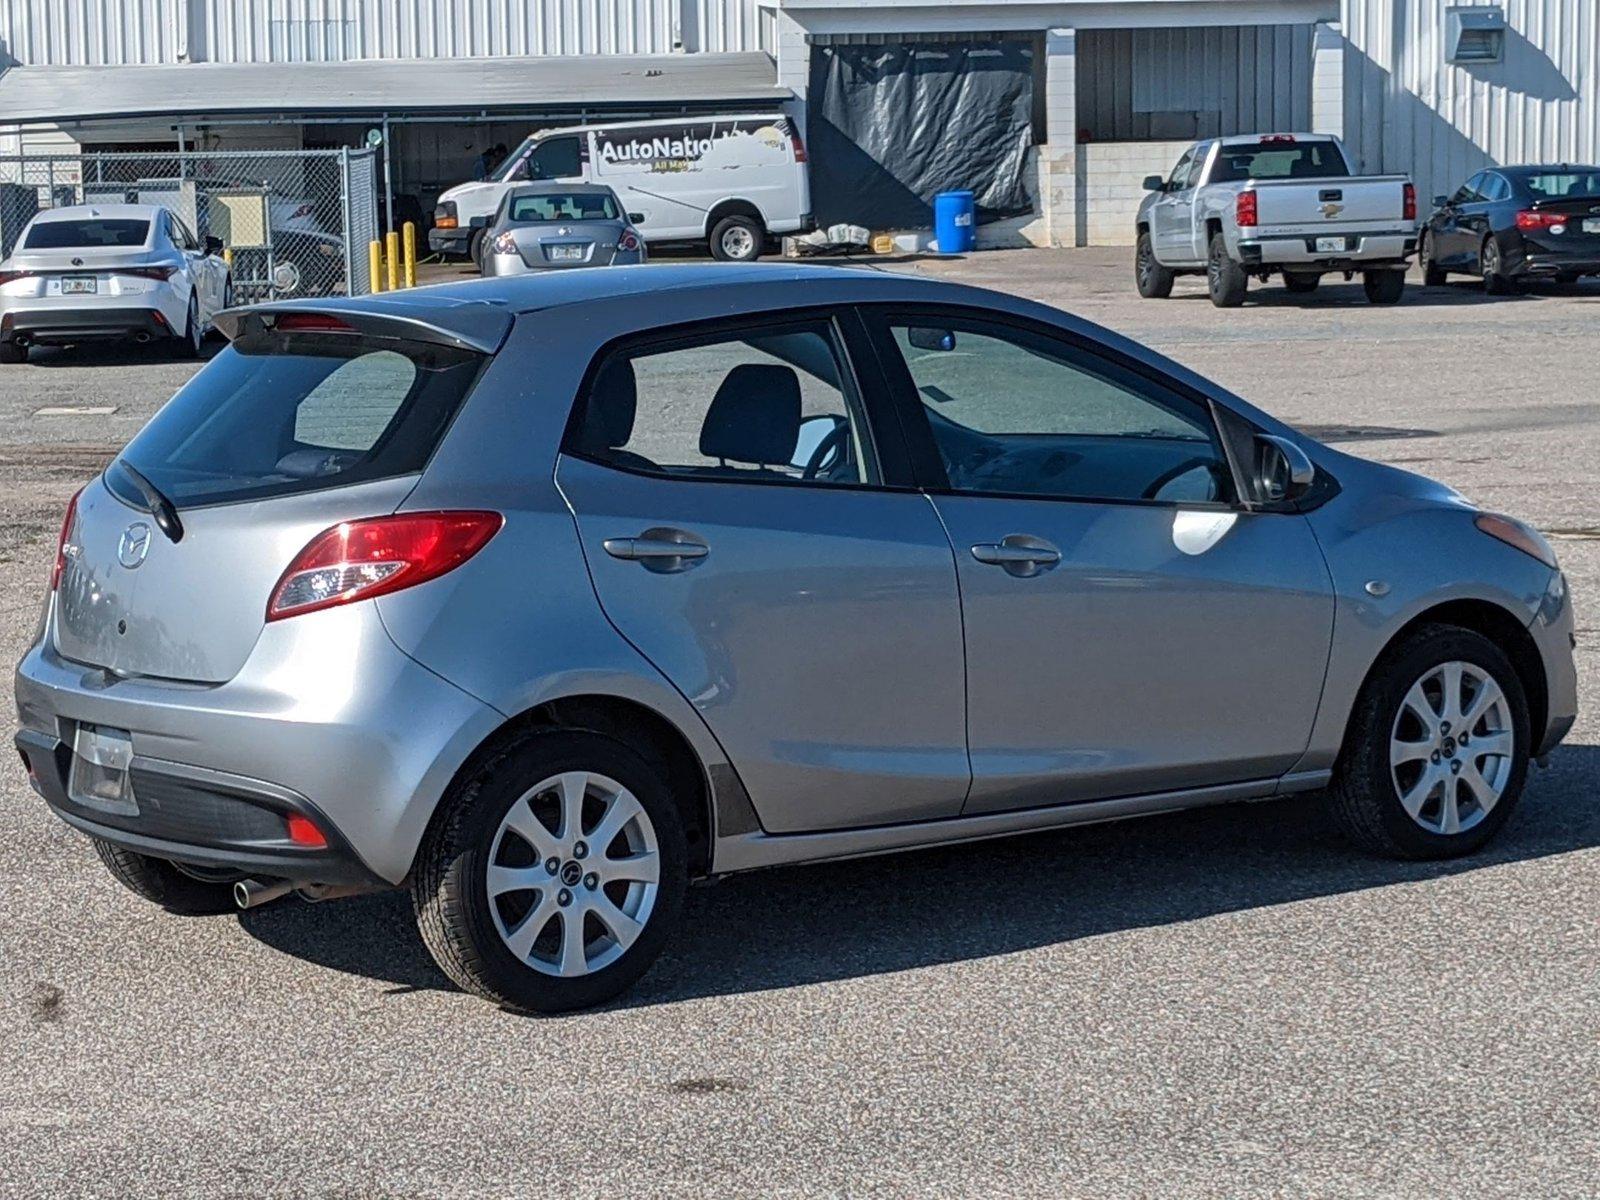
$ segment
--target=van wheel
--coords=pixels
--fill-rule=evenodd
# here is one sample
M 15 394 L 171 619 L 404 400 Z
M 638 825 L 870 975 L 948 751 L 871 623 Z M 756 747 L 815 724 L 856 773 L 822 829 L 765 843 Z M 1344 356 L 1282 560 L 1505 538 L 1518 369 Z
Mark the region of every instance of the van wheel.
M 1365 271 L 1362 278 L 1364 294 L 1370 303 L 1387 305 L 1397 303 L 1402 297 L 1405 286 L 1405 273 L 1399 270 Z
M 580 731 L 537 731 L 517 737 L 451 791 L 433 821 L 413 871 L 412 898 L 421 937 L 442 971 L 463 989 L 518 1010 L 553 1012 L 592 1006 L 613 998 L 640 978 L 659 954 L 679 917 L 689 879 L 683 820 L 667 788 L 663 770 L 610 736 Z
M 1161 265 L 1155 257 L 1149 232 L 1140 230 L 1136 247 L 1136 284 L 1139 295 L 1144 298 L 1168 298 L 1174 287 L 1175 273 Z
M 486 232 L 485 228 L 480 228 L 473 231 L 469 238 L 467 257 L 480 274 L 484 274 L 484 265 L 482 259 L 482 250 Z
M 758 221 L 748 216 L 732 215 L 721 219 L 714 226 L 709 239 L 712 256 L 719 261 L 744 262 L 755 261 L 761 254 L 766 232 Z
M 1233 261 L 1228 255 L 1223 235 L 1219 231 L 1211 238 L 1207 269 L 1208 292 L 1215 307 L 1238 307 L 1243 303 L 1247 293 L 1248 278 L 1241 266 Z
M 242 876 L 234 872 L 208 872 L 198 868 L 184 868 L 166 860 L 137 853 L 97 838 L 92 840 L 97 854 L 109 872 L 119 883 L 144 899 L 173 913 L 185 915 L 213 915 L 233 911 L 236 907 L 233 897 L 233 884 Z
M 11 365 L 19 365 L 27 362 L 28 356 L 28 349 L 26 345 L 14 342 L 0 343 L 0 364 Z

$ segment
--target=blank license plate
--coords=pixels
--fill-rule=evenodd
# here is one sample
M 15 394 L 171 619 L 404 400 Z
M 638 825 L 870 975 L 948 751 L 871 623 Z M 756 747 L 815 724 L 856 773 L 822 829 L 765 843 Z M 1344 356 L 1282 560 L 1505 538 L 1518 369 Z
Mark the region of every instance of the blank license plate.
M 586 245 L 556 245 L 547 247 L 548 257 L 553 261 L 581 261 L 585 258 Z
M 1600 234 L 1600 219 L 1589 218 L 1583 220 L 1582 225 L 1583 232 L 1589 234 Z
M 61 294 L 66 295 L 93 294 L 97 293 L 97 279 L 93 277 L 77 277 L 69 276 L 63 278 L 61 282 Z
M 123 731 L 80 724 L 76 732 L 68 786 L 69 797 L 77 803 L 107 812 L 137 816 L 139 811 L 130 786 L 129 771 L 132 755 L 130 735 Z
M 1315 250 L 1320 253 L 1336 253 L 1343 252 L 1346 248 L 1346 239 L 1342 237 L 1319 237 L 1315 239 Z

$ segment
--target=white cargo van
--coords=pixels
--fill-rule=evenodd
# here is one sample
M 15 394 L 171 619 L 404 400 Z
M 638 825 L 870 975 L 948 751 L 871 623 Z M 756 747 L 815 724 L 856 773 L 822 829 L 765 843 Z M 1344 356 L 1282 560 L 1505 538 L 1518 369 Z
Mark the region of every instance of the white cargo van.
M 524 181 L 554 180 L 602 183 L 614 188 L 646 242 L 705 241 L 716 259 L 747 262 L 760 256 L 769 236 L 803 231 L 812 227 L 805 149 L 792 121 L 779 113 L 712 117 L 687 117 L 544 130 L 527 138 L 484 181 L 461 184 L 441 194 L 428 240 L 431 250 L 479 258 L 483 234 L 508 187 Z

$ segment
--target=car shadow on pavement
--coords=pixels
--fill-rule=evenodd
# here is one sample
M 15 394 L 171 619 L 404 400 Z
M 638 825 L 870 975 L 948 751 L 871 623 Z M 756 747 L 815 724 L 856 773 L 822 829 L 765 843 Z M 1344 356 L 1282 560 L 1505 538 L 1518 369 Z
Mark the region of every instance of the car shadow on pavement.
M 1557 751 L 1548 770 L 1535 770 L 1520 808 L 1496 840 L 1478 855 L 1446 862 L 1408 863 L 1372 858 L 1349 847 L 1331 827 L 1322 793 L 831 864 L 758 872 L 691 889 L 680 930 L 658 964 L 615 1006 L 634 1007 L 869 976 L 1017 952 L 1130 929 L 1158 926 L 1391 885 L 1424 881 L 1600 846 L 1600 807 L 1593 798 L 1600 776 L 1600 745 L 1572 745 Z M 389 982 L 394 993 L 451 988 L 418 942 L 405 894 L 390 893 L 317 905 L 277 904 L 238 916 L 250 935 L 283 952 L 330 968 Z
M 47 369 L 64 368 L 141 366 L 162 363 L 182 364 L 207 361 L 228 344 L 220 335 L 213 333 L 207 336 L 202 346 L 198 360 L 187 360 L 175 356 L 167 344 L 155 342 L 141 344 L 130 341 L 93 342 L 66 346 L 43 346 L 34 348 L 29 355 L 29 365 Z

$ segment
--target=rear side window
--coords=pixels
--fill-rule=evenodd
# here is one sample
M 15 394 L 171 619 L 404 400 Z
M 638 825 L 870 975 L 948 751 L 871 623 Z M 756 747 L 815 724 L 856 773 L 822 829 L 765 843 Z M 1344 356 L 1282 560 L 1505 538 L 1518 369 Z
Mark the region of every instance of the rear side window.
M 419 472 L 430 457 L 487 359 L 477 353 L 429 344 L 336 333 L 253 334 L 222 351 L 171 400 L 125 449 L 119 459 L 135 467 L 179 507 L 257 498 L 326 488 Z M 107 486 L 131 504 L 143 502 L 123 473 L 111 470 Z
M 131 248 L 144 246 L 149 234 L 149 221 L 136 219 L 70 219 L 38 222 L 29 230 L 25 244 L 25 249 L 42 249 L 120 247 Z
M 1251 179 L 1334 177 L 1349 176 L 1348 165 L 1332 141 L 1307 142 L 1266 142 L 1258 144 L 1224 144 L 1220 147 L 1211 175 L 1211 182 L 1236 182 Z

